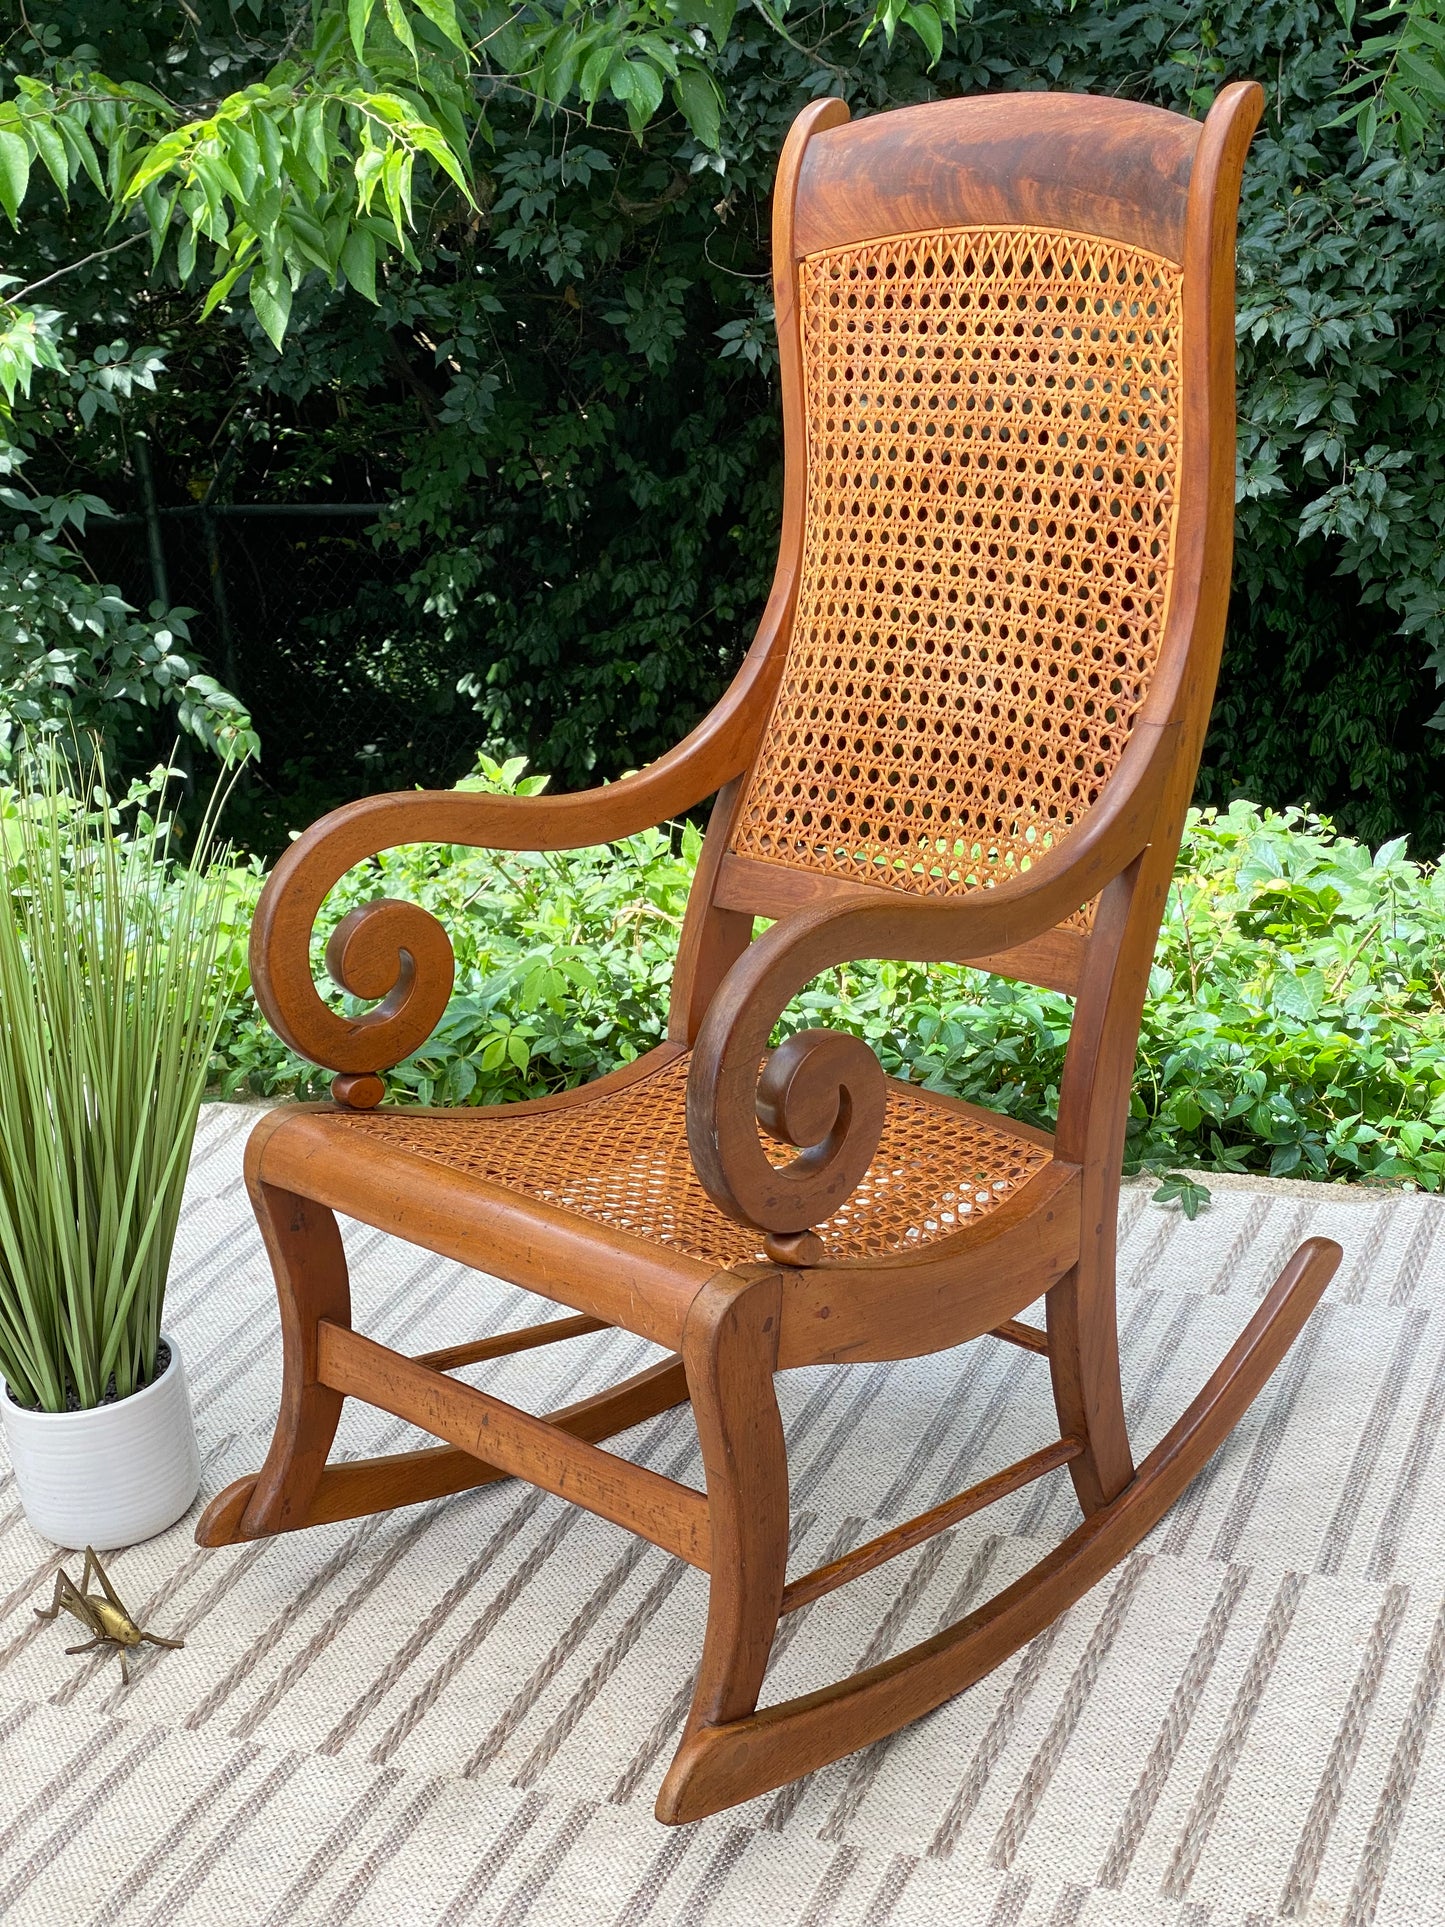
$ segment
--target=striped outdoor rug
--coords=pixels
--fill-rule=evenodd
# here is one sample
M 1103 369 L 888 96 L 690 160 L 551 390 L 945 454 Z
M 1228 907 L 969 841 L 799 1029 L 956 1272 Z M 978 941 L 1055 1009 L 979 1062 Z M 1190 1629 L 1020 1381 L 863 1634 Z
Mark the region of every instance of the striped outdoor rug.
M 0 1917 L 26 1927 L 198 1923 L 679 1927 L 1107 1927 L 1259 1927 L 1278 1919 L 1353 1927 L 1445 1921 L 1445 1552 L 1440 1527 L 1445 1486 L 1445 1205 L 1410 1194 L 1227 1185 L 1193 1227 L 1131 1187 L 1123 1206 L 1120 1310 L 1130 1413 L 1141 1448 L 1152 1444 L 1204 1379 L 1289 1251 L 1310 1230 L 1338 1237 L 1348 1256 L 1326 1302 L 1236 1437 L 1134 1558 L 998 1673 L 925 1722 L 788 1790 L 684 1831 L 658 1828 L 650 1809 L 685 1706 L 706 1598 L 702 1576 L 565 1504 L 509 1484 L 397 1514 L 234 1550 L 198 1551 L 186 1524 L 113 1560 L 122 1596 L 184 1652 L 145 1651 L 125 1692 L 114 1658 L 66 1659 L 60 1631 L 33 1618 L 62 1559 L 24 1525 L 8 1478 L 0 1491 Z M 987 1339 L 932 1361 L 790 1373 L 780 1384 L 794 1470 L 795 1572 L 815 1565 L 1035 1447 L 1052 1432 L 1045 1363 Z M 269 1277 L 238 1175 L 248 1113 L 213 1107 L 202 1118 L 168 1314 L 190 1369 L 208 1494 L 259 1461 L 270 1431 L 279 1355 Z M 1077 1518 L 1063 1473 L 785 1622 L 767 1694 L 789 1695 L 924 1637 L 1018 1575 Z M 526 1295 L 359 1229 L 352 1238 L 358 1324 L 411 1351 L 544 1315 Z M 619 1334 L 476 1368 L 478 1382 L 535 1407 L 564 1402 L 639 1367 L 649 1348 Z M 689 1416 L 676 1412 L 622 1442 L 660 1472 L 700 1480 Z M 383 1415 L 351 1411 L 340 1443 L 354 1453 L 403 1447 L 416 1437 Z

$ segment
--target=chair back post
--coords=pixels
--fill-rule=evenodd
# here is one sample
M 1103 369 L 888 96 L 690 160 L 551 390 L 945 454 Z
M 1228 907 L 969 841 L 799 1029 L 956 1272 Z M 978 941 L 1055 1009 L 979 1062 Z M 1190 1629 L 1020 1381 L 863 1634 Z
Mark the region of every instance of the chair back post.
M 1093 1197 L 1086 1200 L 1083 1224 L 1102 1223 L 1111 1240 L 1139 1027 L 1151 967 L 1209 719 L 1222 651 L 1232 563 L 1235 469 L 1234 245 L 1243 162 L 1264 101 L 1259 84 L 1247 81 L 1223 89 L 1202 129 L 1188 184 L 1182 238 L 1182 435 L 1173 576 L 1158 665 L 1139 720 L 1180 724 L 1154 841 L 1138 862 L 1103 895 L 1094 915 L 1061 1087 L 1056 1139 L 1059 1156 L 1084 1165 Z
M 1256 84 L 1244 82 L 1222 90 L 1204 126 L 1190 172 L 1182 244 L 1182 434 L 1170 590 L 1159 659 L 1140 720 L 1178 723 L 1153 841 L 1124 874 L 1107 887 L 1096 904 L 1061 1084 L 1055 1154 L 1081 1166 L 1079 1262 L 1047 1295 L 1051 1374 L 1062 1425 L 1086 1429 L 1090 1450 L 1069 1467 L 1079 1502 L 1087 1517 L 1107 1506 L 1135 1477 L 1120 1382 L 1116 1297 L 1118 1194 L 1139 1030 L 1152 962 L 1206 730 L 1222 646 L 1231 568 L 1234 512 L 1234 239 L 1242 164 L 1264 97 Z

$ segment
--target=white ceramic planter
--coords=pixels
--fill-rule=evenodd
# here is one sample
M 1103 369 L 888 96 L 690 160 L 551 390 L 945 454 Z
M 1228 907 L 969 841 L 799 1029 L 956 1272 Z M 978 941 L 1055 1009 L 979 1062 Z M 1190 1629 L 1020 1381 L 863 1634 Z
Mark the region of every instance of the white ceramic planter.
M 171 1358 L 160 1377 L 130 1397 L 91 1409 L 57 1414 L 24 1409 L 0 1391 L 0 1418 L 14 1468 L 18 1494 L 30 1525 L 41 1535 L 67 1548 L 113 1549 L 138 1543 L 168 1528 L 188 1509 L 199 1487 L 200 1468 L 183 1359 L 173 1338 L 162 1334 Z

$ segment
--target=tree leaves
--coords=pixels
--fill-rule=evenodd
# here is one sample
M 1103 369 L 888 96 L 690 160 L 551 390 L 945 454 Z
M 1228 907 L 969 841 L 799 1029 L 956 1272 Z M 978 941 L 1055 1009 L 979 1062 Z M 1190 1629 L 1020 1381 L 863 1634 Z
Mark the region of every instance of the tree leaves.
M 0 205 L 17 225 L 37 155 L 62 190 L 83 170 L 106 191 L 118 214 L 137 209 L 147 221 L 157 262 L 169 246 L 183 282 L 202 272 L 208 282 L 203 314 L 243 291 L 266 334 L 280 347 L 289 322 L 293 289 L 312 271 L 356 285 L 375 300 L 377 266 L 387 253 L 409 254 L 419 162 L 472 203 L 470 143 L 488 132 L 470 87 L 471 59 L 454 0 L 336 0 L 318 9 L 312 43 L 300 58 L 286 58 L 267 79 L 224 97 L 196 118 L 183 118 L 158 92 L 141 83 L 114 84 L 93 72 L 75 71 L 62 89 L 22 78 L 14 100 L 0 101 Z M 661 90 L 649 74 L 623 81 L 634 118 L 654 112 Z M 389 244 L 370 219 L 378 193 L 389 217 Z
M 257 319 L 278 350 L 283 344 L 292 304 L 292 291 L 288 280 L 282 275 L 264 278 L 253 274 L 250 292 L 250 302 Z
M 57 311 L 15 306 L 0 300 L 0 390 L 8 406 L 13 406 L 17 393 L 28 396 L 35 371 L 44 368 L 63 370 L 58 331 L 61 318 Z M 14 285 L 15 277 L 0 276 L 0 291 L 7 285 Z
M 143 213 L 158 266 L 169 247 L 182 282 L 205 277 L 204 315 L 244 293 L 267 336 L 280 348 L 289 324 L 292 291 L 318 270 L 376 300 L 378 272 L 393 253 L 409 259 L 419 184 L 445 183 L 473 207 L 471 147 L 491 134 L 477 91 L 483 74 L 470 38 L 510 69 L 510 77 L 554 106 L 579 97 L 589 117 L 613 102 L 639 139 L 670 98 L 699 146 L 714 153 L 721 142 L 722 96 L 711 68 L 733 28 L 736 0 L 569 0 L 558 18 L 541 0 L 531 0 L 500 21 L 473 7 L 465 24 L 455 0 L 320 0 L 308 48 L 287 50 L 273 72 L 186 119 L 154 88 L 76 69 L 60 91 L 32 77 L 19 81 L 16 99 L 0 102 L 0 206 L 17 225 L 37 156 L 63 192 L 81 169 L 103 185 L 117 214 Z M 872 20 L 891 38 L 899 22 L 914 29 L 937 61 L 956 0 L 880 0 Z M 371 219 L 379 199 L 389 218 L 390 238 Z
M 67 524 L 83 528 L 87 515 L 105 509 L 93 496 L 30 497 L 8 488 L 0 499 L 0 759 L 6 754 L 15 721 L 93 731 L 111 739 L 145 710 L 169 709 L 181 727 L 225 759 L 255 752 L 258 740 L 243 704 L 202 671 L 190 653 L 185 609 L 140 616 L 113 586 L 89 579 L 75 554 L 51 538 Z
M 930 65 L 936 65 L 943 54 L 945 31 L 955 31 L 958 23 L 958 0 L 874 0 L 873 10 L 863 35 L 865 40 L 879 29 L 890 47 L 898 27 L 905 26 L 921 40 L 927 51 Z M 965 0 L 964 11 L 966 16 L 972 16 L 972 0 Z
M 1391 0 L 1391 4 L 1372 10 L 1364 17 L 1372 24 L 1390 29 L 1363 39 L 1356 54 L 1357 73 L 1340 87 L 1340 97 L 1363 96 L 1339 116 L 1340 123 L 1353 121 L 1363 155 L 1369 159 L 1383 131 L 1390 133 L 1407 153 L 1417 149 L 1439 129 L 1445 117 L 1445 27 L 1440 0 Z M 1354 0 L 1345 0 L 1347 28 L 1354 25 Z
M 14 227 L 19 225 L 20 209 L 29 188 L 33 163 L 39 158 L 60 192 L 68 198 L 68 187 L 82 169 L 98 187 L 103 180 L 90 130 L 104 120 L 122 137 L 127 129 L 124 115 L 115 112 L 109 90 L 103 84 L 99 98 L 93 99 L 73 86 L 58 93 L 47 84 L 22 75 L 16 80 L 16 97 L 0 101 L 0 203 Z
M 349 232 L 340 252 L 339 263 L 349 284 L 374 306 L 378 302 L 376 282 L 377 250 L 376 239 L 368 228 L 357 226 Z
M 26 142 L 13 128 L 0 127 L 0 203 L 9 217 L 13 226 L 18 226 L 19 209 L 24 200 L 29 178 L 31 151 Z
M 706 148 L 716 149 L 719 143 L 722 102 L 721 93 L 712 78 L 699 67 L 685 67 L 670 81 L 673 97 L 697 140 Z
M 436 10 L 404 0 L 416 55 L 398 40 L 380 0 L 361 9 L 362 71 L 344 0 L 324 0 L 311 28 L 290 2 L 262 15 L 209 10 L 199 40 L 176 11 L 175 65 L 149 8 L 150 45 L 170 99 L 35 60 L 0 111 L 33 147 L 21 243 L 36 277 L 65 257 L 47 252 L 59 198 L 39 129 L 58 134 L 79 200 L 75 254 L 110 241 L 81 179 L 126 181 L 178 127 L 215 120 L 215 154 L 245 190 L 250 136 L 261 160 L 250 203 L 237 208 L 214 169 L 191 174 L 183 149 L 116 221 L 115 234 L 145 229 L 158 251 L 157 289 L 176 335 L 224 302 L 241 313 L 277 264 L 294 295 L 287 346 L 305 318 L 308 341 L 279 360 L 262 329 L 208 330 L 198 345 L 237 385 L 216 408 L 179 392 L 168 401 L 179 439 L 213 434 L 230 403 L 324 380 L 419 554 L 442 554 L 394 629 L 410 683 L 444 705 L 459 674 L 476 669 L 479 733 L 541 746 L 571 784 L 658 752 L 696 699 L 725 675 L 753 615 L 754 559 L 771 541 L 772 332 L 751 296 L 766 291 L 767 182 L 787 121 L 807 97 L 842 92 L 860 114 L 942 93 L 1053 85 L 1202 111 L 1224 76 L 1256 72 L 1269 80 L 1268 117 L 1249 155 L 1241 246 L 1241 533 L 1220 719 L 1209 754 L 1217 795 L 1324 796 L 1376 836 L 1397 820 L 1440 847 L 1440 756 L 1422 732 L 1445 656 L 1445 425 L 1438 389 L 1440 152 L 1430 128 L 1405 160 L 1377 102 L 1373 156 L 1362 165 L 1352 121 L 1368 88 L 1336 98 L 1366 37 L 1397 37 L 1407 9 L 1354 21 L 1285 0 L 1225 0 L 1208 10 L 1164 0 L 1144 10 L 1103 1 L 959 13 L 938 61 L 902 10 L 858 52 L 873 0 L 734 11 L 729 0 L 524 0 L 517 6 L 456 5 L 465 58 Z M 380 150 L 394 135 L 356 106 L 358 94 L 399 102 L 483 178 L 472 210 L 432 150 L 416 149 L 402 237 L 377 177 L 370 213 L 360 212 L 355 169 L 366 121 Z M 618 61 L 655 64 L 663 97 L 640 141 L 608 79 Z M 134 296 L 134 279 L 105 267 L 61 284 L 68 305 L 87 320 Z M 449 611 L 448 654 L 430 654 L 432 589 Z M 296 442 L 328 474 L 330 432 L 310 423 Z M 602 154 L 603 179 L 567 171 L 583 149 Z M 672 453 L 682 433 L 705 441 L 716 461 Z M 81 0 L 55 0 L 46 20 L 89 17 Z M 714 521 L 700 504 L 718 472 L 728 476 Z M 374 295 L 384 307 L 385 333 L 356 312 Z M 66 391 L 44 368 L 32 387 L 45 400 Z M 71 429 L 45 431 L 68 461 Z M 398 383 L 397 350 L 421 379 Z M 326 282 L 358 291 L 328 303 Z M 173 300 L 177 270 L 194 299 Z

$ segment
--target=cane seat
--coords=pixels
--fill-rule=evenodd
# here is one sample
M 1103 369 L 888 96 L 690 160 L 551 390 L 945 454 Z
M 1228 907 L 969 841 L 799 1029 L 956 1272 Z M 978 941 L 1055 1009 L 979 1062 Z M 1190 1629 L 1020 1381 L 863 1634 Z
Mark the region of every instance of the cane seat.
M 526 1105 L 439 1111 L 391 1109 L 326 1115 L 327 1126 L 432 1165 L 559 1207 L 567 1213 L 721 1267 L 764 1257 L 758 1234 L 726 1217 L 708 1197 L 693 1168 L 686 1135 L 685 1096 L 691 1053 L 662 1051 L 631 1081 L 594 1087 L 580 1096 Z M 1018 1192 L 1051 1162 L 1046 1134 L 890 1078 L 883 1134 L 871 1166 L 842 1210 L 817 1228 L 827 1263 L 900 1256 L 965 1232 Z M 777 1162 L 796 1154 L 763 1138 Z

